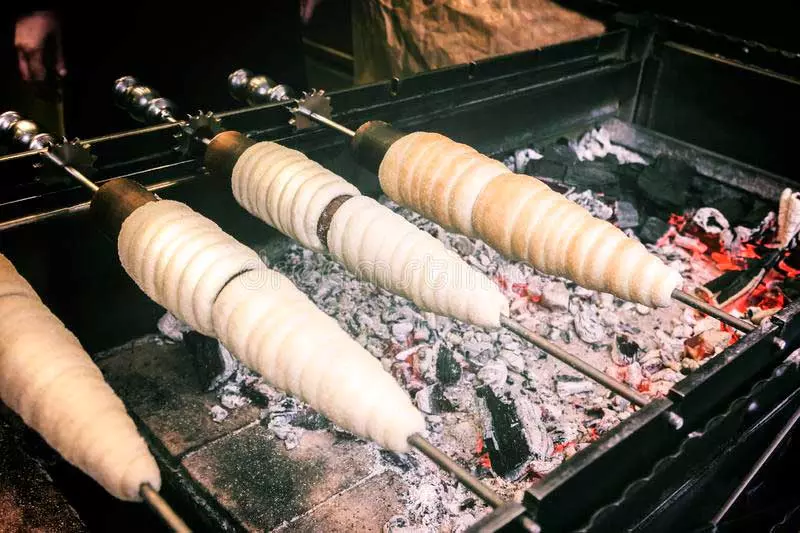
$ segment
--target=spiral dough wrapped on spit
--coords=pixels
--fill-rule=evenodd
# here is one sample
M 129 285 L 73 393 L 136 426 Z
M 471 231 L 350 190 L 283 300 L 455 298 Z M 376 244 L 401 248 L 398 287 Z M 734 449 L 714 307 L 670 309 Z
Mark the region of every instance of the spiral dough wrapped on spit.
M 500 314 L 508 315 L 508 302 L 492 281 L 469 265 L 435 238 L 369 197 L 359 195 L 344 202 L 333 215 L 327 238 L 330 253 L 349 270 L 361 278 L 411 300 L 423 309 L 485 327 L 500 327 Z
M 319 252 L 324 251 L 324 246 L 317 234 L 317 224 L 325 208 L 334 198 L 345 195 L 355 196 L 360 194 L 357 188 L 339 176 L 299 152 L 271 142 L 261 142 L 250 147 L 239 157 L 232 173 L 232 192 L 238 203 L 250 213 L 310 249 Z
M 123 223 L 118 242 L 119 257 L 124 268 L 145 294 L 196 330 L 208 336 L 213 336 L 212 317 L 212 305 L 222 288 L 232 279 L 244 271 L 255 269 L 264 263 L 255 252 L 226 233 L 216 224 L 180 202 L 162 200 L 149 203 L 135 210 Z
M 118 245 L 122 265 L 145 293 L 197 330 L 218 339 L 238 358 L 274 386 L 298 397 L 344 428 L 394 451 L 407 451 L 406 439 L 412 434 L 424 430 L 424 420 L 406 394 L 373 356 L 341 330 L 337 322 L 322 312 L 287 278 L 266 268 L 254 252 L 225 233 L 215 224 L 181 203 L 163 200 L 139 207 L 123 223 Z
M 668 267 L 642 245 L 608 222 L 594 218 L 585 209 L 552 190 L 534 177 L 509 173 L 505 166 L 464 145 L 437 134 L 418 132 L 402 137 L 389 148 L 378 172 L 384 192 L 397 202 L 447 227 L 471 236 L 477 236 L 509 258 L 523 260 L 546 274 L 566 277 L 587 288 L 610 293 L 621 298 L 653 307 L 670 306 L 672 292 L 683 283 L 680 274 Z
M 94 479 L 112 495 L 126 501 L 140 501 L 140 486 L 147 482 L 159 491 L 161 480 L 159 469 L 124 405 L 104 379 L 102 374 L 75 337 L 41 301 L 33 290 L 4 256 L 0 255 L 0 398 L 69 462 Z
M 251 369 L 261 374 L 271 384 L 299 398 L 322 412 L 336 424 L 394 451 L 403 452 L 408 450 L 407 437 L 425 429 L 424 420 L 405 393 L 377 360 L 344 332 L 335 320 L 323 313 L 283 275 L 265 268 L 257 275 L 250 275 L 257 283 L 235 280 L 224 288 L 214 305 L 213 323 L 219 339 Z

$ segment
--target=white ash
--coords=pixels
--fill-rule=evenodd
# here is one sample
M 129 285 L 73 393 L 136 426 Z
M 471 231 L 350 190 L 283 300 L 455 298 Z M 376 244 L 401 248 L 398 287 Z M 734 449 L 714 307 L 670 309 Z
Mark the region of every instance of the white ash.
M 643 159 L 640 155 L 622 146 L 611 143 L 609 131 L 602 128 L 592 130 L 584 134 L 578 142 L 570 141 L 569 146 L 576 154 L 580 161 L 588 160 L 592 161 L 596 158 L 603 158 L 610 154 L 614 155 L 620 164 L 636 163 L 647 165 L 647 161 Z
M 232 377 L 234 373 L 238 371 L 242 366 L 222 343 L 218 343 L 218 353 L 222 363 L 223 369 L 211 382 L 209 386 L 209 390 L 214 390 L 218 388 Z
M 673 329 L 671 334 L 673 338 L 680 339 L 686 339 L 690 337 L 694 334 L 692 326 L 685 324 L 680 324 Z
M 565 284 L 561 282 L 551 282 L 545 286 L 541 294 L 541 304 L 551 310 L 556 311 L 567 311 L 569 307 L 569 300 L 570 294 Z
M 215 405 L 210 408 L 210 413 L 211 417 L 214 422 L 219 423 L 226 419 L 229 414 L 227 410 L 220 406 Z
M 610 220 L 614 214 L 614 209 L 596 197 L 590 189 L 579 193 L 575 192 L 567 192 L 565 196 L 585 209 L 595 217 L 604 220 Z
M 506 331 L 488 331 L 448 318 L 421 311 L 406 300 L 354 277 L 326 255 L 311 253 L 297 245 L 289 245 L 287 251 L 271 265 L 290 279 L 385 366 L 424 411 L 435 411 L 431 396 L 437 386 L 453 411 L 426 415 L 430 442 L 474 472 L 502 496 L 511 500 L 532 482 L 526 475 L 515 481 L 493 475 L 480 465 L 476 447 L 484 430 L 475 389 L 484 384 L 515 402 L 524 396 L 541 419 L 535 449 L 550 449 L 528 464 L 532 476 L 544 475 L 581 448 L 632 414 L 633 407 L 552 357 Z M 664 394 L 681 378 L 683 340 L 671 338 L 662 326 L 682 321 L 683 309 L 675 306 L 640 314 L 635 304 L 628 304 L 608 294 L 578 288 L 567 280 L 539 274 L 530 266 L 504 259 L 484 242 L 449 233 L 422 217 L 383 198 L 382 203 L 443 242 L 449 248 L 495 280 L 511 302 L 512 316 L 526 327 L 543 334 L 602 371 L 615 366 L 619 371 L 619 379 L 638 386 L 648 379 L 653 383 L 642 391 L 650 395 Z M 481 502 L 466 511 L 461 505 L 473 496 L 427 461 L 416 461 L 414 467 L 398 471 L 410 490 L 404 498 L 406 509 L 393 527 L 432 530 L 453 529 L 456 524 L 468 523 L 488 512 Z M 295 413 L 308 408 L 274 390 L 262 415 L 268 427 L 289 446 L 298 445 L 305 430 L 295 426 Z M 611 343 L 617 333 L 629 334 L 643 348 L 642 358 L 620 368 L 611 361 Z M 436 353 L 444 345 L 462 365 L 461 377 L 454 385 L 440 385 L 436 372 Z M 685 263 L 692 256 L 677 250 L 655 251 L 663 258 Z M 383 459 L 376 460 L 376 470 L 394 468 Z M 229 382 L 237 383 L 238 372 Z M 364 443 L 377 451 L 375 443 Z M 334 428 L 317 431 L 340 431 Z
M 556 385 L 556 388 L 559 396 L 563 398 L 567 398 L 572 395 L 590 393 L 594 392 L 594 384 L 587 380 L 583 379 L 577 380 L 559 380 Z
M 605 329 L 601 322 L 596 308 L 591 305 L 583 305 L 575 317 L 574 324 L 576 333 L 580 339 L 588 344 L 595 344 L 606 343 L 608 339 L 606 335 Z
M 544 157 L 536 151 L 530 148 L 527 148 L 515 151 L 514 155 L 506 157 L 503 162 L 509 168 L 511 172 L 521 173 L 525 173 L 527 165 L 531 160 L 538 160 Z
M 157 327 L 160 333 L 172 341 L 179 342 L 183 340 L 183 334 L 192 330 L 193 329 L 168 312 L 167 311 L 157 322 Z
M 706 232 L 710 234 L 720 234 L 724 231 L 729 229 L 730 225 L 728 221 L 720 211 L 714 208 L 708 207 L 704 207 L 697 210 L 692 218 L 692 222 L 696 224 Z
M 508 373 L 508 369 L 505 363 L 499 360 L 490 361 L 479 370 L 477 376 L 479 380 L 490 387 L 499 396 L 503 394 L 507 387 Z

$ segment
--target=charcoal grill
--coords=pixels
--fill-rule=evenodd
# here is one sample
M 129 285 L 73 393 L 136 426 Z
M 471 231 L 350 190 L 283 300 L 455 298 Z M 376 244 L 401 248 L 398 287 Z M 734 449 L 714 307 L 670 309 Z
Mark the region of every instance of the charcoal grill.
M 776 201 L 783 187 L 791 185 L 792 134 L 789 120 L 797 111 L 796 55 L 760 48 L 754 65 L 733 52 L 722 58 L 714 53 L 731 50 L 731 39 L 677 21 L 617 15 L 600 37 L 418 75 L 411 78 L 331 93 L 335 121 L 355 129 L 367 120 L 384 120 L 403 130 L 438 131 L 489 154 L 502 155 L 532 143 L 579 133 L 602 123 L 615 142 L 649 155 L 664 153 L 686 160 L 709 179 L 721 181 L 768 201 Z M 700 530 L 711 520 L 800 404 L 800 368 L 787 358 L 800 344 L 800 303 L 794 303 L 673 387 L 667 398 L 653 401 L 528 489 L 521 507 L 509 507 L 489 515 L 473 526 L 476 531 L 513 530 L 513 519 L 524 511 L 545 531 Z M 112 245 L 91 230 L 84 190 L 40 164 L 35 152 L 0 158 L 2 249 L 92 352 L 102 351 L 151 332 L 162 311 L 138 292 L 118 267 Z M 280 241 L 279 236 L 239 210 L 223 183 L 205 178 L 197 161 L 171 149 L 180 126 L 165 124 L 89 140 L 100 182 L 111 176 L 133 177 L 163 197 L 187 202 L 245 242 Z M 221 445 L 227 432 L 252 430 L 234 426 L 169 429 L 180 422 L 151 401 L 152 381 L 112 383 L 131 404 L 155 450 L 167 477 L 165 491 L 178 510 L 196 528 L 214 530 L 259 529 L 269 508 L 249 509 L 245 501 L 214 497 L 188 463 L 204 445 L 217 442 L 231 455 L 231 466 L 270 454 Z M 323 128 L 293 129 L 280 103 L 216 114 L 226 128 L 248 133 L 255 140 L 275 140 L 299 150 L 353 181 L 364 193 L 378 193 L 376 176 L 355 162 L 343 139 Z M 796 462 L 786 444 L 779 460 L 775 457 L 727 516 L 739 519 L 719 525 L 730 529 L 774 526 L 776 531 L 796 529 L 800 505 L 796 489 L 781 487 L 780 464 L 788 471 Z M 268 482 L 238 495 L 264 507 L 280 503 L 257 493 L 279 490 Z M 199 392 L 184 385 L 181 394 L 160 393 L 198 409 L 202 404 Z M 685 423 L 678 430 L 662 415 L 670 411 L 680 415 Z M 107 372 L 120 364 L 111 358 L 101 364 Z M 56 479 L 78 483 L 65 473 Z

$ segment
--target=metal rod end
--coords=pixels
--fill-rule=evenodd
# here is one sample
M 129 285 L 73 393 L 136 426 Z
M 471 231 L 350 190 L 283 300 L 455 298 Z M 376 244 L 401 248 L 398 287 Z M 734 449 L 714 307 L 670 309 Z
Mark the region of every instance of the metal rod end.
M 152 486 L 150 483 L 143 483 L 140 488 L 140 494 L 149 507 L 176 533 L 191 533 L 191 530 L 170 506 Z
M 708 315 L 713 317 L 730 326 L 740 331 L 747 333 L 754 331 L 758 327 L 751 323 L 736 317 L 719 308 L 712 305 L 680 289 L 675 289 L 672 294 L 672 298 Z

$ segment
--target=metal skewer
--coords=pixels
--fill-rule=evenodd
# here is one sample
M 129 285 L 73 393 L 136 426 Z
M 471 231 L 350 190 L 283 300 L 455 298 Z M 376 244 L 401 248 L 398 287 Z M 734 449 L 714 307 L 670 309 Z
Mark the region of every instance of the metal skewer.
M 639 408 L 649 403 L 646 397 L 617 380 L 593 367 L 581 359 L 569 353 L 558 346 L 524 327 L 517 322 L 507 317 L 501 317 L 501 325 L 578 371 L 626 399 Z M 157 96 L 154 90 L 138 83 L 135 78 L 126 77 L 116 81 L 115 92 L 122 107 L 128 110 L 135 119 L 142 120 L 154 120 L 182 124 L 175 117 L 174 111 L 175 107 L 171 101 Z M 351 136 L 355 135 L 355 132 L 307 108 L 299 101 L 291 96 L 292 92 L 283 86 L 274 85 L 270 80 L 254 78 L 249 73 L 236 71 L 232 76 L 258 82 L 255 87 L 251 86 L 248 92 L 258 101 L 267 100 L 295 105 L 294 111 Z M 142 100 L 131 95 L 146 94 L 157 97 L 144 106 L 132 102 Z M 196 139 L 198 136 L 192 133 Z
M 748 333 L 756 329 L 757 326 L 747 321 L 733 316 L 719 308 L 712 305 L 692 295 L 681 290 L 676 289 L 672 294 L 672 298 L 693 308 L 715 318 L 728 325 L 738 330 Z
M 266 103 L 285 103 L 290 113 L 303 116 L 317 123 L 339 132 L 351 138 L 356 137 L 356 132 L 331 119 L 313 111 L 304 106 L 302 101 L 290 96 L 295 91 L 284 85 L 279 85 L 265 76 L 255 76 L 247 70 L 241 69 L 232 73 L 229 77 L 229 87 L 234 97 L 251 105 Z M 717 319 L 726 324 L 740 331 L 748 333 L 754 330 L 756 326 L 749 322 L 738 318 L 697 298 L 681 290 L 674 290 L 672 298 Z
M 191 530 L 179 516 L 175 512 L 171 507 L 149 483 L 143 483 L 140 489 L 140 494 L 146 503 L 164 522 L 174 533 L 191 533 Z
M 14 141 L 26 149 L 32 148 L 38 150 L 42 150 L 41 155 L 62 169 L 78 182 L 94 194 L 100 188 L 81 172 L 65 162 L 61 157 L 51 150 L 59 144 L 53 137 L 45 133 L 38 133 L 38 126 L 33 122 L 24 120 L 17 114 L 13 112 L 7 112 L 0 115 L 0 133 L 11 134 Z M 140 494 L 145 503 L 157 513 L 166 524 L 176 533 L 191 533 L 191 531 L 177 514 L 149 483 L 144 483 L 140 488 Z M 29 134 L 35 132 L 34 136 Z
M 650 401 L 643 395 L 597 369 L 578 357 L 569 353 L 554 343 L 526 328 L 514 319 L 501 315 L 500 321 L 501 325 L 510 331 L 581 373 L 585 375 L 639 407 L 646 405 Z
M 48 160 L 63 170 L 79 183 L 91 191 L 95 192 L 100 188 L 81 172 L 69 164 L 59 155 L 52 150 L 62 144 L 49 134 L 41 132 L 35 122 L 23 119 L 18 113 L 11 111 L 0 114 L 0 134 L 9 137 L 12 142 L 25 150 L 36 150 L 43 158 Z
M 439 467 L 455 477 L 460 482 L 488 505 L 494 508 L 500 507 L 506 503 L 500 496 L 427 440 L 421 435 L 417 433 L 408 438 L 409 444 L 432 461 Z M 530 518 L 522 516 L 520 520 L 522 526 L 529 531 L 539 530 Z
M 782 443 L 786 438 L 800 419 L 800 408 L 791 417 L 761 456 L 742 481 L 736 488 L 722 507 L 711 520 L 711 524 L 716 528 L 727 513 L 734 504 Z
M 506 503 L 493 491 L 419 434 L 415 434 L 408 439 L 409 444 L 429 458 L 438 466 L 454 476 L 469 489 L 494 509 Z M 149 507 L 176 533 L 191 533 L 190 529 L 150 484 L 146 483 L 140 487 L 140 494 Z M 88 179 L 82 173 L 65 163 L 48 149 L 43 155 L 65 170 L 80 183 L 95 193 L 99 187 Z M 166 106 L 160 108 L 160 112 L 152 114 L 162 122 L 182 124 Z M 528 531 L 537 531 L 538 529 L 531 519 L 526 517 L 519 517 L 520 524 Z

